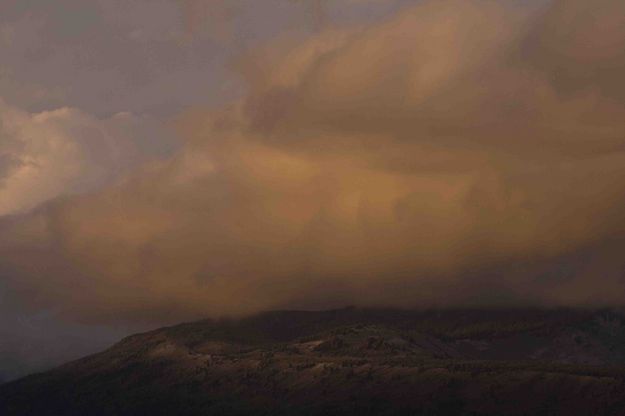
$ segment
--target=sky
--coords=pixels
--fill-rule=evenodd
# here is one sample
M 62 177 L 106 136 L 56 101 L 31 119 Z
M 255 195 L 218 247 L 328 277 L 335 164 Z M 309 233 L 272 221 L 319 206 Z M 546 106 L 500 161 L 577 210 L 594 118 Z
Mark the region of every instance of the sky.
M 491 306 L 621 306 L 625 298 L 625 216 L 625 80 L 625 4 L 616 0 L 418 0 L 129 0 L 7 0 L 0 9 L 0 378 L 15 378 L 103 348 L 130 332 L 208 316 L 237 316 L 269 309 L 317 309 L 352 305 L 408 307 Z

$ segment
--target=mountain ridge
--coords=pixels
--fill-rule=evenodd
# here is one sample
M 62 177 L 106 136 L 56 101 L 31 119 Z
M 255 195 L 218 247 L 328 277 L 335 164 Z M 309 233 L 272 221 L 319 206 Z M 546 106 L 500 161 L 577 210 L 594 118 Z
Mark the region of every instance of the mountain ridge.
M 264 414 L 305 415 L 338 414 L 421 414 L 425 415 L 448 414 L 494 415 L 499 414 L 570 414 L 625 415 L 625 316 L 619 309 L 477 309 L 427 310 L 369 309 L 353 307 L 328 311 L 271 311 L 240 319 L 210 319 L 176 325 L 129 336 L 105 351 L 66 364 L 54 370 L 0 385 L 0 408 L 7 415 L 105 415 L 170 414 L 197 415 L 211 414 L 236 415 Z

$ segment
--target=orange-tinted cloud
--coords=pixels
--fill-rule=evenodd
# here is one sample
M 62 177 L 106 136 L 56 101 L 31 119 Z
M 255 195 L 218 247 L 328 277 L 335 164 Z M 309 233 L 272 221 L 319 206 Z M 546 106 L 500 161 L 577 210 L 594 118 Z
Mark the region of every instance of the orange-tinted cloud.
M 0 268 L 12 285 L 40 301 L 62 304 L 67 314 L 103 320 L 130 319 L 181 319 L 210 314 L 241 313 L 276 307 L 318 307 L 351 304 L 418 306 L 472 304 L 598 304 L 623 302 L 623 261 L 619 255 L 625 235 L 625 124 L 625 82 L 613 72 L 625 63 L 618 48 L 625 36 L 612 17 L 625 12 L 620 2 L 604 0 L 590 14 L 584 1 L 557 1 L 539 13 L 529 14 L 495 1 L 424 1 L 384 22 L 357 29 L 323 31 L 307 41 L 287 48 L 281 41 L 251 55 L 266 57 L 247 69 L 250 95 L 240 102 L 216 112 L 193 111 L 179 121 L 187 141 L 180 154 L 160 164 L 147 166 L 120 184 L 94 194 L 56 201 L 24 217 L 5 219 L 0 226 Z M 593 30 L 605 20 L 605 29 Z

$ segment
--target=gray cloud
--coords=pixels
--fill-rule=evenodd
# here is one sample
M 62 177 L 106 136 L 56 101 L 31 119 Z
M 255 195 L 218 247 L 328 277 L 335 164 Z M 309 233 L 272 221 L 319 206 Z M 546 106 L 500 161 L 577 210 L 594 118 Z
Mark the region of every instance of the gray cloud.
M 86 325 L 65 322 L 52 310 L 34 312 L 20 306 L 19 299 L 15 297 L 15 293 L 8 291 L 4 287 L 0 287 L 0 383 L 34 372 L 46 370 L 51 366 L 58 365 L 86 354 L 108 347 L 130 331 L 136 331 L 144 328 L 123 326 L 119 327 Z
M 283 33 L 308 33 L 315 28 L 308 24 L 310 9 L 303 3 L 298 4 L 287 0 L 267 0 L 260 9 L 253 0 L 100 0 L 87 2 L 76 0 L 28 0 L 3 4 L 0 19 L 0 97 L 15 106 L 31 112 L 37 112 L 63 107 L 77 108 L 100 117 L 120 112 L 145 113 L 168 117 L 192 105 L 218 105 L 241 95 L 241 86 L 229 71 L 229 61 L 247 47 Z M 353 21 L 381 14 L 367 5 L 352 6 L 329 11 L 329 17 L 351 16 Z
M 121 111 L 170 115 L 191 104 L 214 103 L 234 93 L 224 87 L 224 50 L 209 38 L 199 38 L 190 44 L 178 6 L 174 0 L 93 1 L 62 0 L 54 3 L 43 1 L 12 2 L 5 7 L 0 18 L 0 52 L 2 56 L 0 84 L 0 96 L 12 104 L 33 112 L 69 106 L 104 117 Z

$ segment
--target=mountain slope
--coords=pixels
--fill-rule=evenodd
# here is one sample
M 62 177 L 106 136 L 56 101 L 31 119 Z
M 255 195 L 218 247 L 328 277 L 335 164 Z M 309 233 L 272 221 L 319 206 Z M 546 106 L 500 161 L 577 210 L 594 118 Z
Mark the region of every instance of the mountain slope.
M 562 414 L 615 415 L 625 414 L 625 359 L 625 318 L 615 310 L 473 310 L 409 311 L 350 308 L 324 312 L 269 312 L 241 320 L 201 321 L 130 336 L 106 351 L 68 364 L 57 369 L 0 386 L 0 415 L 246 415 L 250 414 L 285 415 L 355 414 L 412 415 L 464 414 L 469 415 L 543 415 Z

